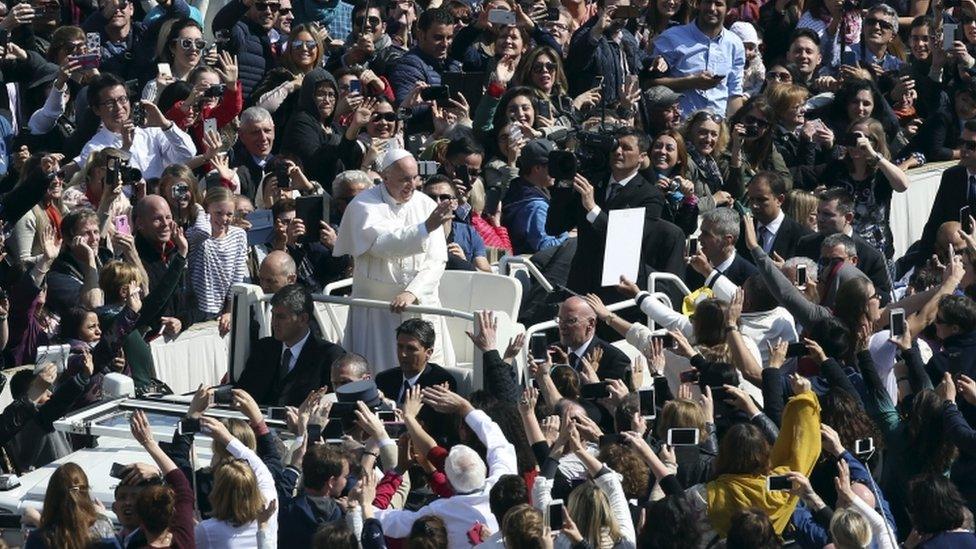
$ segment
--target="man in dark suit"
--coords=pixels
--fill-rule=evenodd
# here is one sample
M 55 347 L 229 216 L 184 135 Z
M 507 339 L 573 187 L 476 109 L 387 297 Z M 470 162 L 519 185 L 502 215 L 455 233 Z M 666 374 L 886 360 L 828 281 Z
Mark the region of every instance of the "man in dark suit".
M 617 145 L 610 155 L 609 164 L 611 175 L 609 185 L 596 187 L 578 173 L 573 182 L 573 188 L 553 188 L 551 202 L 546 223 L 546 233 L 559 234 L 576 228 L 578 232 L 577 250 L 570 268 L 567 287 L 579 293 L 595 292 L 615 301 L 621 297 L 610 288 L 602 288 L 602 265 L 607 234 L 608 210 L 645 207 L 645 221 L 643 235 L 643 251 L 654 245 L 649 239 L 656 236 L 650 231 L 654 223 L 666 209 L 665 197 L 658 187 L 638 174 L 638 170 L 650 146 L 647 135 L 632 128 L 622 128 L 616 132 Z M 643 253 L 637 282 L 644 286 L 650 268 Z
M 243 372 L 237 381 L 236 386 L 245 390 L 261 405 L 275 405 L 300 406 L 310 392 L 328 384 L 330 379 L 330 365 L 346 353 L 340 346 L 320 339 L 312 333 L 310 326 L 313 316 L 313 303 L 310 292 L 301 284 L 291 284 L 280 289 L 272 298 L 272 337 L 262 338 L 252 348 Z
M 948 169 L 943 172 L 937 193 L 920 241 L 922 248 L 919 255 L 921 261 L 927 260 L 933 252 L 937 232 L 940 226 L 947 221 L 960 221 L 960 208 L 970 205 L 976 217 L 976 120 L 969 120 L 964 123 L 960 141 L 960 160 L 958 165 Z
M 747 193 L 750 208 L 756 223 L 756 234 L 760 245 L 769 256 L 775 253 L 781 258 L 786 259 L 794 256 L 799 240 L 812 232 L 784 214 L 782 208 L 787 192 L 786 183 L 782 176 L 774 172 L 764 171 L 755 175 L 748 184 Z M 744 238 L 739 238 L 736 248 L 738 254 L 751 262 L 751 253 L 746 249 Z
M 818 223 L 818 232 L 801 238 L 797 245 L 795 255 L 812 259 L 819 262 L 821 257 L 822 245 L 825 238 L 832 234 L 843 233 L 853 238 L 857 253 L 857 267 L 869 277 L 882 298 L 882 306 L 890 301 L 892 287 L 884 255 L 870 244 L 853 233 L 854 204 L 851 196 L 842 188 L 832 188 L 821 194 L 817 213 Z
M 557 318 L 560 343 L 566 350 L 569 365 L 579 372 L 581 367 L 580 359 L 585 358 L 597 348 L 602 349 L 603 355 L 596 367 L 598 376 L 601 380 L 614 379 L 627 380 L 631 361 L 623 352 L 596 336 L 597 317 L 595 312 L 582 298 L 574 296 L 567 299 L 560 305 Z
M 425 320 L 414 318 L 405 321 L 397 327 L 396 332 L 398 368 L 383 371 L 375 376 L 375 383 L 385 398 L 392 400 L 399 405 L 403 402 L 409 389 L 417 386 L 424 388 L 447 383 L 451 391 L 457 391 L 457 382 L 453 375 L 443 367 L 429 362 L 434 349 L 435 335 L 433 325 Z M 438 413 L 429 406 L 424 406 L 418 417 L 426 426 L 428 430 L 436 439 L 448 434 L 451 423 L 449 415 Z
M 747 278 L 758 271 L 754 265 L 742 255 L 736 253 L 736 243 L 739 238 L 741 221 L 738 213 L 731 208 L 720 207 L 706 212 L 702 215 L 699 238 L 700 247 L 697 254 L 692 256 L 685 278 L 688 288 L 693 291 L 704 286 L 710 287 L 721 274 L 738 286 L 742 286 Z

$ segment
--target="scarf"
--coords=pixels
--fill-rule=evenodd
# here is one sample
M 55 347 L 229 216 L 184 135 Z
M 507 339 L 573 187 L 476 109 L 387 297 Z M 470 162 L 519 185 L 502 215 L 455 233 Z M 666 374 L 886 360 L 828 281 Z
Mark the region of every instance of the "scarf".
M 45 207 L 45 212 L 56 234 L 57 238 L 61 239 L 61 232 L 60 227 L 62 218 L 60 210 L 53 204 Z
M 711 192 L 723 188 L 723 179 L 718 164 L 712 156 L 708 155 L 703 155 L 690 141 L 687 145 L 687 151 L 702 173 L 702 179 Z

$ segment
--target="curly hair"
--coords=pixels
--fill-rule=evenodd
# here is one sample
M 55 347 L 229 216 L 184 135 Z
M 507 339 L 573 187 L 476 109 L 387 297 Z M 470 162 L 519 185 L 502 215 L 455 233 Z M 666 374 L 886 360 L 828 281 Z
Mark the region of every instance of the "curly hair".
M 829 425 L 836 430 L 845 448 L 854 448 L 856 439 L 873 438 L 876 450 L 882 450 L 884 443 L 883 437 L 875 424 L 857 399 L 845 390 L 834 388 L 819 398 L 821 406 L 821 419 L 822 423 Z
M 629 499 L 640 499 L 648 493 L 648 482 L 647 467 L 634 448 L 613 442 L 601 448 L 598 459 L 616 472 L 622 476 L 622 485 L 625 496 Z

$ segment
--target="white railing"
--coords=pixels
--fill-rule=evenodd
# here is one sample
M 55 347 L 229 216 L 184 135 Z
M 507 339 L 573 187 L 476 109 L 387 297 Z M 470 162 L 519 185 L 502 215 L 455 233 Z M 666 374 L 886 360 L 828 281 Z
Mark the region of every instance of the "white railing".
M 514 256 L 506 255 L 500 259 L 498 263 L 499 273 L 505 275 L 509 275 L 509 265 L 520 265 L 524 266 L 531 276 L 536 279 L 547 292 L 553 292 L 555 289 L 529 257 L 525 256 Z

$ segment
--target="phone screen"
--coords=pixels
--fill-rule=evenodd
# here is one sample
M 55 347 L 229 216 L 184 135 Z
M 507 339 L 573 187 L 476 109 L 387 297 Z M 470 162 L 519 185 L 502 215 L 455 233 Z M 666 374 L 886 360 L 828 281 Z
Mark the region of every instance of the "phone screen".
M 607 382 L 584 384 L 581 388 L 581 397 L 585 399 L 595 399 L 608 398 L 610 395 L 609 388 Z
M 532 335 L 530 342 L 530 347 L 531 357 L 534 362 L 541 363 L 546 361 L 548 344 L 546 336 L 544 333 L 538 332 Z
M 690 428 L 672 428 L 668 430 L 667 439 L 668 444 L 674 446 L 686 446 L 697 445 L 699 433 L 698 429 Z
M 891 335 L 894 337 L 901 337 L 905 331 L 905 311 L 902 309 L 893 309 L 890 313 L 890 323 Z
M 688 240 L 688 257 L 694 256 L 698 254 L 698 237 L 690 237 Z
M 796 266 L 796 283 L 798 287 L 802 289 L 805 288 L 807 280 L 807 266 L 802 264 Z
M 646 418 L 655 416 L 655 394 L 653 389 L 639 390 L 640 411 L 641 415 Z
M 792 483 L 787 475 L 776 475 L 767 477 L 767 487 L 769 491 L 788 491 L 792 489 Z
M 563 523 L 563 500 L 554 500 L 550 502 L 546 517 L 551 528 L 560 529 Z
M 970 219 L 972 215 L 971 207 L 967 205 L 960 208 L 959 213 L 959 220 L 961 225 L 964 232 L 971 233 L 973 229 Z

